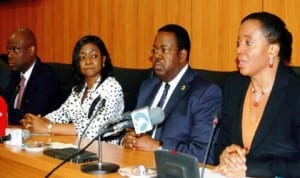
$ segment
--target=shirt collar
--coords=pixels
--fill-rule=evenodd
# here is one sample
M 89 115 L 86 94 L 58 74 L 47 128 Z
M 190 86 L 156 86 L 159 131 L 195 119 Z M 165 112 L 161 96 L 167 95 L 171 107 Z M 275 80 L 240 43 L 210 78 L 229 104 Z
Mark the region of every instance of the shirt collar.
M 175 87 L 179 82 L 182 77 L 187 70 L 188 68 L 188 64 L 186 64 L 181 70 L 175 77 L 176 78 L 174 78 L 170 81 L 168 83 L 172 88 L 176 88 Z M 165 83 L 167 82 L 162 82 Z
M 20 73 L 21 76 L 25 77 L 26 81 L 29 79 L 32 73 L 34 67 L 36 63 L 36 59 L 34 62 L 25 73 Z

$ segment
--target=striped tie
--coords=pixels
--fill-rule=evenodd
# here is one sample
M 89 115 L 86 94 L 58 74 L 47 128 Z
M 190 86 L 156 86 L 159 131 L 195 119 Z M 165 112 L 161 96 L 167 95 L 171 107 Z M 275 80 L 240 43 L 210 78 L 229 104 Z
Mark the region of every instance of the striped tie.
M 165 87 L 163 93 L 157 105 L 157 107 L 161 107 L 162 108 L 165 102 L 168 91 L 170 87 L 171 86 L 167 83 L 166 82 Z
M 166 82 L 164 90 L 159 102 L 158 101 L 157 107 L 159 107 L 163 108 L 167 95 L 168 91 L 170 87 L 171 86 L 167 83 Z M 156 125 L 155 128 L 156 130 L 155 135 L 155 139 L 159 139 L 160 137 L 162 124 L 158 124 L 160 125 Z
M 21 104 L 24 92 L 25 86 L 25 81 L 26 79 L 22 74 L 21 79 L 19 85 L 20 89 L 19 90 L 17 102 L 17 109 L 20 109 L 21 108 Z

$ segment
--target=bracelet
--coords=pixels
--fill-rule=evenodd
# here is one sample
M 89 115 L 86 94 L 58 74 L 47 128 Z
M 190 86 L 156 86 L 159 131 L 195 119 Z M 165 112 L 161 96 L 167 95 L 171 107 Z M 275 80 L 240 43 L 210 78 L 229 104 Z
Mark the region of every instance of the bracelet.
M 47 124 L 48 133 L 51 134 L 52 132 L 53 126 L 52 122 L 49 122 L 48 126 Z

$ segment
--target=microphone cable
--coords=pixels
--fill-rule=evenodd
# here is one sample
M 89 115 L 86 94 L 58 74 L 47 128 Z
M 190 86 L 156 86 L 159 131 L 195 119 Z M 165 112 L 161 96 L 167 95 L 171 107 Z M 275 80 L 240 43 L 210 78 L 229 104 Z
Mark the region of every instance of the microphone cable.
M 44 177 L 46 178 L 50 177 L 55 171 L 67 162 L 71 160 L 72 158 L 81 154 L 85 151 L 86 151 L 86 150 L 98 137 L 102 135 L 102 134 L 103 133 L 99 134 L 92 139 L 85 147 L 79 150 L 79 151 L 72 155 L 67 158 L 54 168 Z

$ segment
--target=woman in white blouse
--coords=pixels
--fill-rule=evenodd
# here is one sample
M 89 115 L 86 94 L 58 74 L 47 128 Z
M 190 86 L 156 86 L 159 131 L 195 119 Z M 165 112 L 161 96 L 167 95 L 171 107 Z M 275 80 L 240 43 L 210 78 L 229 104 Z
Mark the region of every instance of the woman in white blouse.
M 88 128 L 85 133 L 85 136 L 90 139 L 95 137 L 98 133 L 99 128 L 105 123 L 112 119 L 114 120 L 120 117 L 124 109 L 124 99 L 122 89 L 120 85 L 113 76 L 113 68 L 109 54 L 103 41 L 97 36 L 88 35 L 81 38 L 76 44 L 73 51 L 73 58 L 72 63 L 73 73 L 77 82 L 67 100 L 56 110 L 43 117 L 39 115 L 35 115 L 28 113 L 21 121 L 24 127 L 34 132 L 59 134 L 68 135 L 81 135 L 87 127 Z M 92 121 L 90 125 L 89 124 L 92 118 Z

